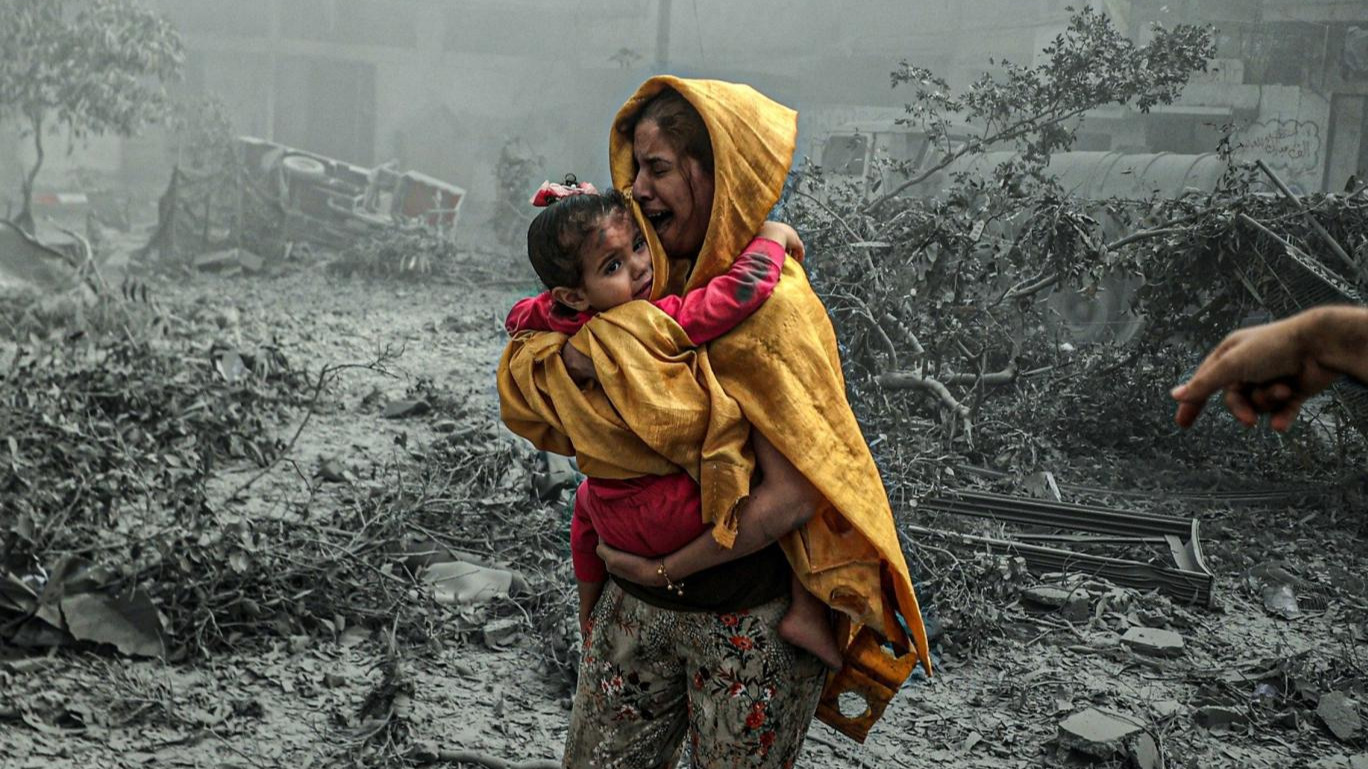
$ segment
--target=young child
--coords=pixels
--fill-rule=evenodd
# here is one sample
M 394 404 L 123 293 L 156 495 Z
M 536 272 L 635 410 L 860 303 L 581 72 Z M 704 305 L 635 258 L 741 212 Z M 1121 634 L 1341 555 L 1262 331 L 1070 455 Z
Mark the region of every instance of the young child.
M 516 303 L 505 324 L 509 333 L 536 330 L 573 334 L 597 314 L 633 300 L 649 300 L 654 278 L 650 251 L 621 193 L 613 190 L 600 194 L 589 185 L 574 185 L 568 181 L 566 185 L 543 184 L 532 204 L 548 206 L 529 226 L 529 260 L 549 291 Z M 600 536 L 611 547 L 646 557 L 660 557 L 681 548 L 708 529 L 701 519 L 701 491 L 687 472 L 620 480 L 588 478 L 577 491 L 571 529 L 572 557 L 580 598 L 579 622 L 587 637 L 589 618 L 608 574 L 596 551 Z M 651 303 L 676 321 L 694 345 L 701 346 L 731 330 L 747 318 L 769 297 L 778 281 L 788 247 L 801 247 L 795 231 L 787 225 L 768 221 L 727 272 L 685 296 L 666 296 Z M 790 643 L 810 651 L 836 670 L 842 666 L 841 654 L 824 605 L 792 577 L 792 605 L 778 627 L 780 635 Z M 761 473 L 766 469 L 757 452 Z

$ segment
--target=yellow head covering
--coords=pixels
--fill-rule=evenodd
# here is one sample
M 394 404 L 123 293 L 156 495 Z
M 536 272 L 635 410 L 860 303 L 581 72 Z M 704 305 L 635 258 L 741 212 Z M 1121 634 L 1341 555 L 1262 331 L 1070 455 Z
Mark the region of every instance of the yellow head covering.
M 771 100 L 749 86 L 713 80 L 688 80 L 670 76 L 657 76 L 646 81 L 618 112 L 610 141 L 610 159 L 614 186 L 628 191 L 636 170 L 632 139 L 623 129 L 649 100 L 668 87 L 680 92 L 701 114 L 713 144 L 715 193 L 709 229 L 691 273 L 671 276 L 671 282 L 687 278 L 686 292 L 725 272 L 760 227 L 779 198 L 796 148 L 797 112 Z M 656 276 L 670 273 L 663 253 L 657 249 Z M 655 285 L 663 285 L 658 276 Z

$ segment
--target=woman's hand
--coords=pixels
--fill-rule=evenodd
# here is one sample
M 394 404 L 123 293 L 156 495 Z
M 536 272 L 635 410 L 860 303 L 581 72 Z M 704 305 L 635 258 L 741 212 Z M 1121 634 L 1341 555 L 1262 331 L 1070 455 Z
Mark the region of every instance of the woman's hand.
M 577 385 L 582 387 L 590 381 L 597 381 L 597 375 L 591 358 L 581 352 L 568 342 L 561 347 L 561 357 L 571 378 Z
M 787 253 L 801 261 L 805 256 L 805 248 L 795 229 L 786 224 L 767 220 L 761 227 L 758 236 L 779 243 Z
M 605 562 L 608 573 L 639 585 L 654 587 L 665 587 L 665 581 L 658 572 L 660 559 L 650 559 L 612 548 L 600 541 L 596 553 Z

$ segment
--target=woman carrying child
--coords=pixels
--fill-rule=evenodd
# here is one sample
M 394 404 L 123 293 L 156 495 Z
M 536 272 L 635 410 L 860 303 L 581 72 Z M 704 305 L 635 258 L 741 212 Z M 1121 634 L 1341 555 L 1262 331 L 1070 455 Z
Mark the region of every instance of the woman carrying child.
M 616 479 L 668 474 L 697 461 L 704 521 L 713 528 L 676 553 L 646 560 L 601 547 L 616 578 L 598 597 L 584 654 L 565 760 L 566 766 L 660 766 L 670 763 L 687 733 L 696 766 L 787 766 L 796 760 L 824 678 L 819 660 L 780 639 L 779 624 L 792 600 L 782 581 L 733 611 L 709 611 L 705 604 L 712 593 L 760 583 L 773 571 L 776 539 L 803 585 L 840 614 L 838 639 L 845 650 L 867 630 L 927 662 L 924 633 L 881 483 L 845 397 L 831 324 L 794 259 L 788 259 L 770 297 L 734 329 L 695 351 L 676 321 L 647 302 L 628 302 L 590 320 L 566 343 L 564 334 L 518 334 L 510 343 L 499 373 L 505 422 L 543 448 L 576 454 L 590 477 Z M 652 253 L 652 297 L 692 294 L 726 272 L 779 196 L 794 146 L 794 114 L 744 86 L 661 77 L 647 82 L 620 112 L 611 144 L 615 184 L 633 187 L 634 202 L 653 226 L 642 228 Z M 673 608 L 649 589 L 673 595 L 685 608 Z M 748 487 L 757 456 L 765 477 Z M 581 390 L 570 371 L 598 382 Z M 710 401 L 700 406 L 692 395 L 701 385 Z M 719 568 L 732 576 L 724 582 L 708 581 Z

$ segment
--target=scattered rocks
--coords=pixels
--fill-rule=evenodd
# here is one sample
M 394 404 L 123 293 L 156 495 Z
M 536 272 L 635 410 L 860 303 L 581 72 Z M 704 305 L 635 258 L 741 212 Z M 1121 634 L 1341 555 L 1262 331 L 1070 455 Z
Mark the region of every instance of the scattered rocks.
M 433 426 L 434 431 L 440 434 L 447 434 L 452 433 L 458 429 L 459 423 L 454 420 L 442 420 L 435 423 Z
M 354 479 L 353 474 L 339 458 L 321 458 L 317 476 L 326 482 L 341 483 L 351 483 Z
M 1097 758 L 1109 758 L 1126 752 L 1130 741 L 1144 732 L 1142 724 L 1133 718 L 1115 712 L 1097 708 L 1089 708 L 1073 714 L 1059 724 L 1059 741 L 1062 746 Z
M 1120 641 L 1137 653 L 1153 656 L 1173 657 L 1182 655 L 1184 648 L 1184 641 L 1182 636 L 1175 632 L 1163 629 L 1147 627 L 1132 627 L 1125 632 Z
M 1363 754 L 1352 756 L 1342 755 L 1323 757 L 1310 764 L 1308 769 L 1368 769 L 1368 754 Z
M 1335 691 L 1324 695 L 1320 698 L 1316 713 L 1336 738 L 1344 742 L 1355 740 L 1362 731 L 1362 723 L 1357 703 L 1342 692 Z

